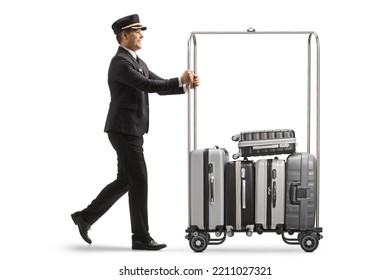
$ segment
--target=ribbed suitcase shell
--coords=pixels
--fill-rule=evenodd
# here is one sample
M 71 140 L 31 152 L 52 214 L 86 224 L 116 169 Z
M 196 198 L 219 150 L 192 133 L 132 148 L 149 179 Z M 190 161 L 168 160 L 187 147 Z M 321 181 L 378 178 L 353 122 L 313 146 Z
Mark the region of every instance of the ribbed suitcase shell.
M 276 130 L 263 130 L 243 132 L 232 137 L 232 141 L 238 141 L 239 152 L 233 155 L 233 158 L 237 159 L 239 157 L 263 156 L 266 155 L 291 154 L 295 152 L 296 146 L 295 132 L 290 129 L 280 129 Z
M 255 167 L 255 222 L 256 226 L 261 226 L 265 229 L 276 229 L 278 225 L 282 227 L 284 223 L 285 205 L 285 161 L 278 159 L 263 159 L 257 161 Z
M 286 164 L 287 166 L 286 197 L 286 229 L 293 229 L 304 230 L 314 228 L 317 202 L 317 176 L 316 172 L 317 168 L 316 163 L 316 159 L 314 155 L 306 153 L 299 153 L 288 156 Z
M 211 149 L 205 149 L 195 150 L 191 152 L 190 157 L 191 164 L 190 175 L 190 226 L 196 226 L 202 230 L 206 229 L 211 230 L 215 230 L 219 226 L 223 227 L 224 223 L 224 172 L 225 166 L 228 160 L 228 153 L 225 149 L 213 148 Z

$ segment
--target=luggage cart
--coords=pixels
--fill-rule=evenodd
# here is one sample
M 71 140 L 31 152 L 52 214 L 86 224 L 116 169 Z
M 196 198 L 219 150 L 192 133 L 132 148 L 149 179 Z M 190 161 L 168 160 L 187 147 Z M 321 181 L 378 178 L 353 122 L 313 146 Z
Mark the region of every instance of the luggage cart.
M 282 236 L 282 240 L 287 244 L 294 245 L 300 245 L 303 250 L 307 252 L 313 252 L 318 247 L 320 239 L 322 239 L 322 229 L 319 225 L 319 204 L 320 182 L 320 45 L 318 35 L 312 31 L 272 31 L 268 32 L 264 31 L 259 32 L 252 28 L 250 28 L 245 32 L 191 32 L 188 42 L 187 57 L 188 69 L 193 69 L 194 73 L 197 73 L 197 36 L 208 35 L 245 35 L 249 36 L 276 35 L 286 36 L 301 35 L 307 35 L 308 43 L 308 47 L 307 58 L 308 62 L 307 71 L 307 145 L 306 152 L 311 154 L 312 132 L 311 134 L 312 122 L 312 100 L 314 93 L 312 93 L 312 81 L 314 74 L 316 83 L 315 88 L 316 117 L 315 124 L 315 148 L 314 154 L 317 160 L 317 192 L 316 196 L 317 201 L 315 219 L 315 227 L 303 230 L 296 230 L 288 229 L 284 226 L 276 229 L 266 229 L 256 226 L 254 230 L 249 231 L 246 229 L 233 231 L 225 226 L 224 228 L 215 230 L 202 230 L 198 227 L 190 224 L 190 206 L 191 200 L 189 196 L 189 225 L 186 231 L 186 237 L 192 250 L 196 252 L 201 252 L 205 250 L 208 245 L 217 245 L 221 244 L 226 240 L 226 236 L 232 237 L 235 232 L 245 232 L 248 237 L 252 236 L 253 232 L 260 234 L 267 232 L 272 232 Z M 188 154 L 197 148 L 197 88 L 192 89 L 188 86 Z M 312 68 L 312 44 L 314 40 L 315 58 L 314 64 L 316 66 Z M 188 166 L 189 186 L 191 181 L 191 163 L 188 159 Z M 214 233 L 217 238 L 212 238 L 210 233 Z

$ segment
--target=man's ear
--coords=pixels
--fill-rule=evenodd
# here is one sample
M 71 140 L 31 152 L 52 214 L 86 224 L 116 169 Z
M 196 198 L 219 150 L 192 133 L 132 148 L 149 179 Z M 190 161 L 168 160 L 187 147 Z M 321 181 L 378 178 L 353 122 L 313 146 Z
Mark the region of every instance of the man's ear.
M 122 40 L 122 41 L 126 39 L 127 39 L 127 35 L 126 32 L 122 31 L 120 35 Z

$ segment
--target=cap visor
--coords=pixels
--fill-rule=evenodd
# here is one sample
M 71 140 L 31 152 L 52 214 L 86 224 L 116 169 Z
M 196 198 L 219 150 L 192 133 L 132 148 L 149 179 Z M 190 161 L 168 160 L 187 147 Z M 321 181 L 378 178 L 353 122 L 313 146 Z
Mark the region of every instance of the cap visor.
M 135 26 L 131 27 L 131 29 L 138 30 L 139 30 L 139 29 L 143 31 L 147 29 L 147 27 L 143 26 L 139 25 L 141 26 Z
M 122 31 L 127 29 L 138 30 L 139 29 L 143 31 L 144 30 L 146 30 L 146 27 L 141 25 L 135 25 L 137 26 L 132 26 L 128 28 L 122 29 Z

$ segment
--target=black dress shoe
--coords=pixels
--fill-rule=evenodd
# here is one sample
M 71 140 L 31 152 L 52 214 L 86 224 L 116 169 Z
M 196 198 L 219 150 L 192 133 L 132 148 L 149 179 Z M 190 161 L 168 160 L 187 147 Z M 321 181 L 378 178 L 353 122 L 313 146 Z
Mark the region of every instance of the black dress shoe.
M 154 241 L 155 240 L 151 240 L 147 242 L 139 241 L 133 241 L 132 245 L 132 249 L 135 250 L 159 250 L 164 248 L 167 247 L 166 244 L 160 244 Z
M 81 216 L 81 212 L 79 211 L 72 214 L 71 215 L 74 224 L 78 226 L 79 232 L 82 238 L 89 244 L 93 243 L 92 242 L 88 235 L 88 230 L 89 230 L 91 226 L 86 222 L 85 222 Z

